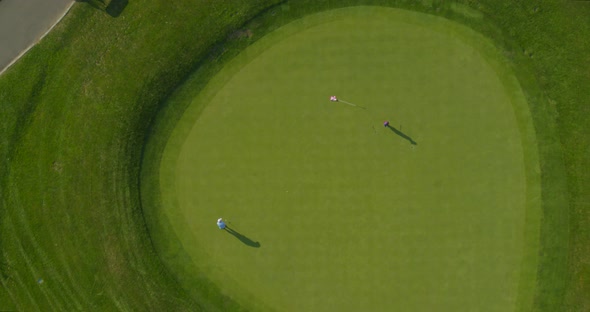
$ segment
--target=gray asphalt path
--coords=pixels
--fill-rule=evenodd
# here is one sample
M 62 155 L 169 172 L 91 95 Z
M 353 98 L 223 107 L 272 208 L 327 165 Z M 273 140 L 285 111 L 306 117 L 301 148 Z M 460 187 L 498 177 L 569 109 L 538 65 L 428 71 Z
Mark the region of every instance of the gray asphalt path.
M 59 21 L 74 1 L 72 0 L 0 0 L 0 73 L 4 71 L 10 64 L 39 40 L 53 25 Z

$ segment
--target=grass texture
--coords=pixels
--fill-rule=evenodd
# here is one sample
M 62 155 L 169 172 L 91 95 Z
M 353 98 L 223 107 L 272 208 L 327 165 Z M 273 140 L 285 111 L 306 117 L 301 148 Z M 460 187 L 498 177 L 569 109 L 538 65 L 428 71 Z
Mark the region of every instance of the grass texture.
M 353 5 L 374 4 L 424 12 L 454 20 L 486 36 L 503 53 L 524 92 L 533 122 L 538 151 L 523 150 L 524 159 L 537 155 L 540 163 L 535 173 L 535 162 L 524 162 L 525 173 L 540 174 L 542 218 L 538 253 L 523 251 L 527 262 L 538 256 L 538 269 L 525 273 L 536 275 L 532 311 L 587 311 L 590 306 L 590 273 L 587 268 L 590 257 L 590 177 L 587 151 L 590 146 L 589 91 L 590 9 L 587 2 L 546 0 L 530 2 L 484 0 L 448 1 L 283 1 L 199 1 L 136 1 L 130 1 L 113 15 L 79 2 L 55 29 L 0 78 L 0 309 L 29 311 L 98 310 L 177 310 L 236 311 L 246 309 L 238 301 L 263 309 L 271 308 L 244 294 L 242 298 L 231 298 L 215 284 L 221 273 L 213 271 L 190 279 L 173 275 L 155 250 L 171 252 L 180 246 L 161 246 L 155 238 L 170 224 L 150 225 L 152 205 L 162 204 L 154 185 L 139 185 L 140 169 L 145 177 L 158 172 L 164 146 L 189 103 L 226 64 L 241 51 L 279 27 L 311 13 Z M 338 122 L 328 128 L 328 113 L 316 122 L 325 135 L 340 130 L 343 134 L 360 135 L 374 120 L 360 121 L 348 106 L 341 108 Z M 419 123 L 408 107 L 392 111 L 391 121 L 405 120 L 401 130 L 418 143 L 413 152 L 422 152 L 432 132 L 410 126 Z M 270 228 L 257 233 L 247 223 L 235 222 L 235 228 L 245 237 L 225 235 L 217 238 L 247 248 L 248 239 L 260 241 L 260 253 L 271 247 Z M 387 143 L 378 145 L 380 149 L 393 149 L 395 145 L 410 146 L 401 136 L 378 126 L 373 138 Z M 391 107 L 378 107 L 366 98 L 352 94 L 346 99 L 389 114 Z M 224 131 L 255 133 L 257 124 L 247 129 L 231 123 Z M 169 96 L 188 81 L 195 87 Z M 520 135 L 528 137 L 526 123 L 518 122 Z M 195 286 L 189 293 L 183 287 L 187 282 Z M 308 101 L 291 103 L 303 109 Z M 204 115 L 205 106 L 193 108 Z M 337 216 L 335 225 L 346 220 Z M 515 110 L 517 122 L 522 111 Z M 342 233 L 343 239 L 356 237 Z M 370 231 L 376 238 L 383 233 Z M 146 149 L 144 140 L 152 137 Z M 336 185 L 340 191 L 347 185 Z
M 254 306 L 254 297 L 278 311 L 345 311 L 403 309 L 411 311 L 452 310 L 477 310 L 504 311 L 513 309 L 517 302 L 519 282 L 528 290 L 535 288 L 534 274 L 521 276 L 521 265 L 536 267 L 535 258 L 523 263 L 525 214 L 538 214 L 540 200 L 527 206 L 527 197 L 539 198 L 539 177 L 525 173 L 523 148 L 536 149 L 530 116 L 521 120 L 531 137 L 522 138 L 514 111 L 527 108 L 521 90 L 492 44 L 463 27 L 428 15 L 359 6 L 306 17 L 271 33 L 239 55 L 220 72 L 191 104 L 206 107 L 202 112 L 189 107 L 166 149 L 161 169 L 163 194 L 161 213 L 174 228 L 173 235 L 156 235 L 154 240 L 180 239 L 192 261 L 178 261 L 177 253 L 161 253 L 173 269 L 186 275 L 187 266 L 208 277 L 227 292 Z M 218 231 L 213 222 L 220 216 L 229 216 L 237 236 Z M 332 92 L 367 109 L 327 101 Z M 538 220 L 528 220 L 537 232 L 526 245 L 538 239 Z M 380 124 L 390 118 L 393 126 L 385 128 Z M 526 159 L 530 166 L 535 166 L 535 159 Z

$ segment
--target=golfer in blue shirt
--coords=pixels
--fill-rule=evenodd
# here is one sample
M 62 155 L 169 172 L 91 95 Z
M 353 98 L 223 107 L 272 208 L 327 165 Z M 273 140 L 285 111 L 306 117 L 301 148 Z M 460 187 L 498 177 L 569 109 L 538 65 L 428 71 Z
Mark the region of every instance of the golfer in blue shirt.
M 219 229 L 225 229 L 226 227 L 226 225 L 222 218 L 219 218 L 217 221 L 217 225 Z

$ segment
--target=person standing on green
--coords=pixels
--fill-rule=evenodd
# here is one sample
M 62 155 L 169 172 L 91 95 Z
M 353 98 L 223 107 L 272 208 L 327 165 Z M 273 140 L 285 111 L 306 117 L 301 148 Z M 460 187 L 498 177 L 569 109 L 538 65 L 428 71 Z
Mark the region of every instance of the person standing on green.
M 226 225 L 223 219 L 221 218 L 220 217 L 217 221 L 217 225 L 219 229 L 223 229 L 222 230 L 226 228 Z

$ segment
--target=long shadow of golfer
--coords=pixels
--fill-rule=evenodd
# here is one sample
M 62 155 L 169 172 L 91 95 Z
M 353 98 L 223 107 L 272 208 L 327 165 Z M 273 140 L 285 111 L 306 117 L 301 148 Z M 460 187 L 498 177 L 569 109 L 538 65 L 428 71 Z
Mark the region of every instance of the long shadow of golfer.
M 225 230 L 230 234 L 237 238 L 238 239 L 243 243 L 251 247 L 258 248 L 262 245 L 258 242 L 255 242 L 249 238 L 238 232 L 226 226 Z
M 399 130 L 395 128 L 390 125 L 387 125 L 388 128 L 393 132 L 399 136 L 407 140 L 413 145 L 417 145 L 417 142 L 416 142 L 410 137 Z

